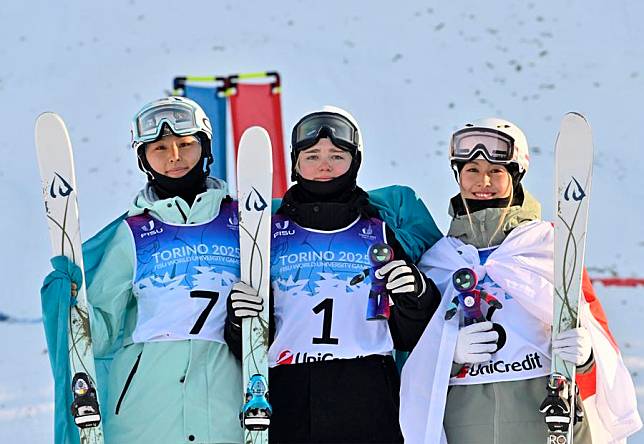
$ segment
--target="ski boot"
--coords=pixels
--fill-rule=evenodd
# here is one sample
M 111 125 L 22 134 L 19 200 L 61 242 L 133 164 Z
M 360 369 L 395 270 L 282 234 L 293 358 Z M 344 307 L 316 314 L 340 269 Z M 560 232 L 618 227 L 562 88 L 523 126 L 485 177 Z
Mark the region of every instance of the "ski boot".
M 246 393 L 245 402 L 240 413 L 240 419 L 242 427 L 252 431 L 259 431 L 266 430 L 270 424 L 270 419 L 272 412 L 272 408 L 268 400 L 268 396 L 267 385 L 265 377 L 260 374 L 255 374 L 250 379 Z
M 87 373 L 79 372 L 74 375 L 72 382 L 72 388 L 74 399 L 71 408 L 72 415 L 77 426 L 81 428 L 95 427 L 100 423 L 101 419 L 99 407 L 96 392 Z
M 540 412 L 545 414 L 545 421 L 550 434 L 562 435 L 564 438 L 567 434 L 570 426 L 571 418 L 571 408 L 570 385 L 566 378 L 562 375 L 554 373 L 549 378 L 547 388 L 548 394 L 546 398 L 542 403 L 540 407 Z

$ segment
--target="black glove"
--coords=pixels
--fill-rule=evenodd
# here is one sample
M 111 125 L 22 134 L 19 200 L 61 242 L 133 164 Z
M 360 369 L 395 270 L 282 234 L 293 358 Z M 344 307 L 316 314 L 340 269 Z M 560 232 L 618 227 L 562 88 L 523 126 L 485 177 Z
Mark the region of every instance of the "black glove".
M 400 260 L 395 260 L 386 264 L 375 271 L 375 277 L 379 279 L 386 279 L 386 288 L 392 299 L 399 295 L 407 294 L 419 297 L 424 294 L 426 287 L 425 281 L 417 267 L 413 264 Z
M 250 286 L 242 282 L 236 282 L 233 286 L 227 300 L 227 313 L 229 321 L 236 327 L 241 327 L 241 319 L 251 317 L 256 317 L 263 309 L 263 298 L 257 294 L 257 290 Z
M 489 307 L 490 306 L 496 309 L 501 309 L 502 307 L 502 303 L 495 299 L 491 299 L 489 303 Z

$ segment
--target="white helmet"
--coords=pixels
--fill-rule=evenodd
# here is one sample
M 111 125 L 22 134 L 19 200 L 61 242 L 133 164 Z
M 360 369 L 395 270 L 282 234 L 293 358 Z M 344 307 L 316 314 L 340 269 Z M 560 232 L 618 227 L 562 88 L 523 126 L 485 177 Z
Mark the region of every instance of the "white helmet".
M 174 134 L 180 136 L 200 134 L 207 138 L 208 146 L 204 147 L 209 154 L 212 137 L 212 128 L 209 120 L 203 109 L 194 101 L 184 97 L 172 96 L 156 100 L 147 104 L 133 117 L 131 129 L 132 146 L 136 151 L 142 145 L 159 139 L 163 134 L 163 128 L 166 124 Z
M 529 169 L 529 153 L 527 140 L 522 130 L 512 122 L 498 118 L 492 117 L 476 120 L 467 124 L 453 134 L 451 140 L 449 148 L 449 156 L 452 164 L 468 161 L 480 155 L 490 162 L 504 165 L 516 164 L 521 177 Z
M 147 143 L 153 142 L 165 135 L 164 128 L 169 128 L 171 132 L 178 136 L 195 135 L 199 139 L 202 149 L 202 159 L 206 160 L 204 167 L 207 176 L 210 170 L 210 165 L 213 161 L 211 146 L 212 142 L 212 129 L 209 119 L 203 109 L 194 101 L 185 97 L 171 96 L 153 101 L 145 105 L 134 117 L 131 124 L 131 145 L 137 155 L 140 169 L 148 173 L 142 162 L 142 154 L 139 150 Z

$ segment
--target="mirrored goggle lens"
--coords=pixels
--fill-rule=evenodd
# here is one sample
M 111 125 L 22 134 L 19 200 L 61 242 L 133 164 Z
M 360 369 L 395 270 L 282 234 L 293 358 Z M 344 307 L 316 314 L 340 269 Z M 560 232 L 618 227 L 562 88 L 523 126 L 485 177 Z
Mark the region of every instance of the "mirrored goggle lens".
M 326 128 L 330 133 L 330 137 L 336 141 L 340 141 L 352 147 L 358 144 L 356 131 L 352 125 L 347 121 L 337 116 L 312 116 L 299 124 L 296 133 L 296 140 L 293 141 L 295 145 L 302 146 L 316 141 L 320 136 L 321 129 Z
M 456 133 L 453 137 L 451 149 L 453 158 L 469 159 L 478 151 L 483 151 L 483 153 L 490 161 L 508 161 L 512 159 L 513 151 L 513 140 L 504 135 L 493 132 L 486 132 L 478 130 L 466 130 Z
M 185 134 L 194 132 L 198 130 L 194 117 L 194 111 L 188 107 L 178 106 L 166 106 L 156 109 L 152 109 L 141 114 L 137 122 L 137 127 L 141 141 L 153 139 L 159 136 L 162 123 L 167 123 L 176 134 Z

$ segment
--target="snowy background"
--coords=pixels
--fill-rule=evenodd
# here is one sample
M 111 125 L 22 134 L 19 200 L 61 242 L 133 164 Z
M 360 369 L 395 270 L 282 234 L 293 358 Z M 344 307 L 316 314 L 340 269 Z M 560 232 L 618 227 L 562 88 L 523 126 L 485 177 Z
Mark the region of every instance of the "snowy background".
M 277 69 L 282 74 L 285 135 L 304 112 L 329 103 L 350 109 L 362 126 L 366 153 L 360 181 L 367 189 L 394 183 L 410 185 L 423 197 L 442 229 L 447 228 L 447 202 L 457 190 L 445 156 L 449 133 L 467 120 L 490 115 L 506 116 L 524 129 L 532 150 L 532 165 L 524 184 L 542 202 L 545 219 L 553 216 L 553 146 L 561 116 L 572 109 L 584 113 L 593 126 L 596 153 L 587 263 L 594 275 L 642 276 L 644 260 L 642 149 L 640 130 L 644 121 L 644 35 L 642 2 L 589 0 L 476 2 L 292 1 L 220 1 L 184 2 L 121 0 L 105 2 L 0 1 L 0 117 L 4 130 L 0 142 L 0 174 L 1 232 L 5 234 L 0 262 L 3 283 L 0 312 L 23 318 L 40 317 L 39 286 L 48 269 L 49 248 L 33 140 L 33 123 L 39 113 L 50 110 L 60 113 L 67 122 L 75 148 L 83 235 L 87 238 L 126 208 L 143 179 L 128 148 L 130 118 L 141 105 L 164 94 L 175 75 L 224 75 Z M 52 383 L 41 325 L 0 323 L 0 442 L 50 443 L 52 434 Z M 644 345 L 643 335 L 644 289 L 597 289 L 638 387 L 640 410 L 644 413 Z M 629 442 L 644 444 L 644 431 Z

